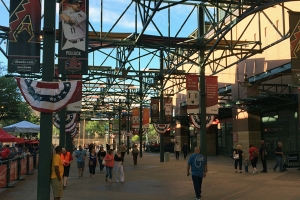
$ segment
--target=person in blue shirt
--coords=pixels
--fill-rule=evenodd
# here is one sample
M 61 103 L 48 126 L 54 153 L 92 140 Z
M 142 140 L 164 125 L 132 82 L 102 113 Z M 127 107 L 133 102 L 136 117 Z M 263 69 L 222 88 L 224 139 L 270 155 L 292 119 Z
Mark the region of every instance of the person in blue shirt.
M 190 174 L 190 168 L 191 170 L 192 179 L 196 196 L 196 200 L 200 200 L 201 196 L 201 192 L 202 182 L 203 177 L 206 177 L 207 166 L 206 159 L 203 155 L 200 154 L 200 149 L 199 147 L 195 147 L 194 150 L 194 154 L 190 156 L 190 157 L 187 164 L 187 176 L 191 175 Z
M 83 176 L 84 164 L 85 166 L 86 151 L 84 150 L 83 149 L 81 145 L 79 146 L 79 150 L 76 151 L 75 156 L 77 159 L 77 166 L 78 170 L 79 178 Z

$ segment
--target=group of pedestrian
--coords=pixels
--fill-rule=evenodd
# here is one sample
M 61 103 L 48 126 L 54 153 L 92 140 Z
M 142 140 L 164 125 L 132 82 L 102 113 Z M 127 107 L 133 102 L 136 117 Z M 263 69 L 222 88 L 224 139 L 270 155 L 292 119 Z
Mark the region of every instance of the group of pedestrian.
M 249 158 L 253 171 L 254 174 L 257 173 L 257 163 L 259 158 L 259 156 L 261 161 L 263 169 L 260 173 L 267 173 L 267 155 L 268 155 L 266 146 L 264 140 L 261 140 L 261 145 L 259 150 L 252 144 L 249 145 L 249 149 L 248 154 L 249 152 Z M 278 142 L 278 144 L 275 150 L 276 159 L 276 163 L 273 169 L 276 173 L 276 170 L 279 166 L 279 171 L 282 172 L 286 170 L 283 167 L 283 161 L 284 155 L 282 149 L 282 142 Z M 233 157 L 235 161 L 234 168 L 235 166 L 235 173 L 237 173 L 237 166 L 239 166 L 239 172 L 242 173 L 243 152 L 241 145 L 237 145 L 237 148 L 233 150 Z M 249 159 L 244 159 L 247 160 Z

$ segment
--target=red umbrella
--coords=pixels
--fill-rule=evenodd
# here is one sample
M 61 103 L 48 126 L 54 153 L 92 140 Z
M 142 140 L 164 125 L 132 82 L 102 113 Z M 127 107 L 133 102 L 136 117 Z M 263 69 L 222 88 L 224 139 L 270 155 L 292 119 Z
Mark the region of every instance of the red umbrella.
M 30 144 L 39 144 L 39 141 L 35 140 L 28 140 L 26 141 L 25 142 L 25 143 Z
M 24 139 L 22 138 L 18 138 L 14 136 L 9 134 L 2 129 L 0 129 L 0 142 L 15 142 L 20 143 L 24 142 Z

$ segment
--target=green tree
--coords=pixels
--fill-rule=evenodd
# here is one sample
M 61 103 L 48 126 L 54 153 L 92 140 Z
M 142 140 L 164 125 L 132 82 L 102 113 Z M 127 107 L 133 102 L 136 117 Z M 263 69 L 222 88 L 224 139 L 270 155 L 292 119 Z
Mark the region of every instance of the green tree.
M 86 128 L 85 129 L 87 133 L 90 133 L 91 137 L 98 138 L 104 137 L 105 135 L 105 127 L 107 124 L 107 122 L 97 121 L 88 121 L 86 125 Z
M 15 80 L 13 77 L 0 77 L 0 119 L 2 126 L 4 126 L 12 124 L 21 121 L 25 120 L 26 118 L 30 118 L 32 114 L 32 111 L 29 105 L 23 99 L 19 89 Z

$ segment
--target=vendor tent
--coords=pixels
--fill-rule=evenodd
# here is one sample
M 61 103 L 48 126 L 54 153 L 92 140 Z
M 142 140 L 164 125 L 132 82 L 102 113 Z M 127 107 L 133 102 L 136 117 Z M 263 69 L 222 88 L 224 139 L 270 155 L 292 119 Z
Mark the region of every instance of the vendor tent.
M 11 132 L 24 133 L 39 133 L 40 131 L 40 125 L 38 125 L 31 123 L 27 121 L 22 121 L 2 128 L 7 132 Z
M 15 142 L 20 143 L 24 142 L 24 139 L 22 138 L 18 138 L 9 134 L 2 129 L 0 129 L 0 142 Z

